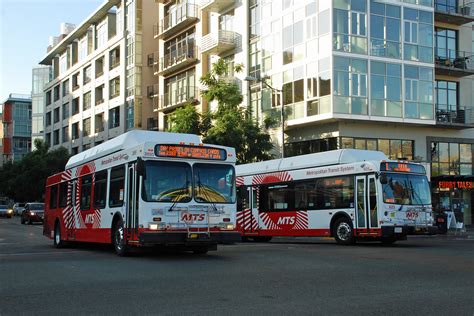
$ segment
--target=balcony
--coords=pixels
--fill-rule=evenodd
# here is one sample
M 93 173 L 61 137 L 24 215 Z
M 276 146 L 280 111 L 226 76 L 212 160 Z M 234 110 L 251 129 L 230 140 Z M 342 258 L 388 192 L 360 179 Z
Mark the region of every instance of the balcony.
M 201 0 L 201 7 L 202 11 L 206 11 L 218 13 L 227 8 L 228 8 L 234 4 L 236 2 L 233 0 Z
M 188 46 L 180 46 L 177 50 L 167 54 L 161 58 L 158 74 L 165 76 L 189 66 L 197 62 L 198 60 L 198 48 L 192 45 Z
M 153 84 L 155 85 L 149 86 L 147 88 L 147 94 L 148 98 L 157 98 L 159 94 L 158 87 L 159 85 L 157 84 Z
M 474 56 L 470 53 L 461 51 L 446 49 L 436 48 L 435 52 L 436 54 L 435 60 L 436 72 L 437 75 L 443 75 L 456 77 L 460 77 L 469 76 L 474 74 L 474 67 L 473 60 Z
M 194 24 L 199 20 L 198 15 L 198 6 L 194 4 L 188 3 L 183 3 L 175 8 L 167 15 L 162 19 L 160 24 L 157 36 L 163 39 L 166 39 L 173 35 L 175 35 L 189 27 Z
M 170 111 L 175 109 L 180 106 L 187 104 L 199 104 L 199 89 L 195 87 L 188 86 L 165 94 L 161 98 L 158 110 L 163 111 Z
M 215 33 L 211 33 L 204 36 L 201 41 L 201 45 L 202 53 L 218 55 L 233 49 L 235 49 L 237 43 L 236 42 L 237 37 L 235 32 L 223 30 L 219 30 L 219 31 Z
M 451 4 L 452 1 L 442 0 L 435 0 L 435 21 L 445 23 L 453 24 L 458 26 L 469 23 L 474 21 L 474 2 L 470 0 L 461 0 L 457 1 L 457 5 L 453 3 Z
M 459 106 L 459 107 L 452 109 L 439 109 L 437 106 L 436 113 L 436 122 L 438 126 L 463 129 L 466 128 L 474 128 L 474 107 L 463 107 Z

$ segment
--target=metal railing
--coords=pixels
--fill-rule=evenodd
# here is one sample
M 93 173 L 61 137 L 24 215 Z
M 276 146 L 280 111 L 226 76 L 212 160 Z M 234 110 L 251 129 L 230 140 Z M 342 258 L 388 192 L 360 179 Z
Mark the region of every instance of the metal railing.
M 190 18 L 198 18 L 198 5 L 186 2 L 176 7 L 167 15 L 162 19 L 160 24 L 159 30 L 159 34 L 162 34 L 167 31 L 173 28 L 182 22 Z
M 225 45 L 230 47 L 235 46 L 236 42 L 236 33 L 232 31 L 222 30 L 217 31 L 219 32 L 212 32 L 204 36 L 201 41 L 201 48 L 203 53 L 219 45 Z
M 435 11 L 451 14 L 457 14 L 465 16 L 474 17 L 474 2 L 469 0 L 470 1 L 464 0 L 459 0 L 457 1 L 457 5 L 455 4 L 450 4 L 454 2 L 446 0 L 435 0 L 435 6 L 434 4 Z
M 474 125 L 474 108 L 470 107 L 466 107 L 458 106 L 457 108 L 449 109 L 440 109 L 437 104 L 436 111 L 436 118 L 437 122 L 447 124 L 455 124 Z
M 193 103 L 193 104 L 197 102 L 199 97 L 199 88 L 192 86 L 187 86 L 180 89 L 163 94 L 163 101 L 161 105 L 162 108 L 170 107 L 175 106 L 181 105 L 187 103 Z
M 456 50 L 440 48 L 435 48 L 435 62 L 437 66 L 452 68 L 463 70 L 469 70 L 474 71 L 474 63 L 473 61 L 474 57 L 473 53 Z
M 148 98 L 153 98 L 157 97 L 159 92 L 158 89 L 159 84 L 155 84 L 147 87 L 147 94 Z
M 160 71 L 163 71 L 171 67 L 179 64 L 183 62 L 191 59 L 193 60 L 198 58 L 198 47 L 194 45 L 187 45 L 179 47 L 176 51 L 174 51 L 165 55 L 161 58 L 160 67 Z

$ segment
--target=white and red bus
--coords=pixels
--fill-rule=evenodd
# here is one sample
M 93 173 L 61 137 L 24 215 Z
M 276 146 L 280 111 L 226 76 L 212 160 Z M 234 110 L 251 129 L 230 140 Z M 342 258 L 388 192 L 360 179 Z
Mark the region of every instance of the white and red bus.
M 236 166 L 238 194 L 237 226 L 244 238 L 250 238 L 259 241 L 268 241 L 274 236 L 305 236 L 334 237 L 339 244 L 351 244 L 359 239 L 379 240 L 388 244 L 405 238 L 409 234 L 423 233 L 430 234 L 437 232 L 433 222 L 430 188 L 425 169 L 421 164 L 411 163 L 404 161 L 390 161 L 382 152 L 348 149 L 344 149 Z
M 125 255 L 131 246 L 161 245 L 178 247 L 200 253 L 217 249 L 217 243 L 235 242 L 241 239 L 236 227 L 235 149 L 226 147 L 202 144 L 198 135 L 168 133 L 136 130 L 128 132 L 69 158 L 64 171 L 47 178 L 45 202 L 44 235 L 53 239 L 55 247 L 60 247 L 69 241 L 80 242 L 112 243 L 118 255 Z

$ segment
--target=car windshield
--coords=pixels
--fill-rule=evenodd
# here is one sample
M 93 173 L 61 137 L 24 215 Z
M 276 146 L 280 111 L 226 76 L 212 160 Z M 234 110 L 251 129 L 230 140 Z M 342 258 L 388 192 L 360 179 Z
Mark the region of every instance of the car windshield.
M 33 203 L 35 204 L 30 204 L 29 207 L 30 210 L 43 210 L 44 208 L 44 204 L 42 203 Z
M 194 197 L 197 202 L 230 203 L 234 203 L 236 194 L 235 189 L 235 171 L 233 166 L 229 165 L 208 164 L 202 163 L 197 163 L 193 165 L 194 177 Z
M 182 162 L 156 161 L 145 161 L 146 175 L 143 181 L 142 197 L 145 201 L 152 202 L 189 202 L 191 199 L 191 190 L 192 182 L 191 167 L 188 163 Z
M 430 187 L 426 176 L 422 175 L 403 174 L 393 173 L 383 173 L 383 176 L 387 178 L 383 185 L 383 198 L 385 203 L 407 205 L 420 205 L 431 204 Z

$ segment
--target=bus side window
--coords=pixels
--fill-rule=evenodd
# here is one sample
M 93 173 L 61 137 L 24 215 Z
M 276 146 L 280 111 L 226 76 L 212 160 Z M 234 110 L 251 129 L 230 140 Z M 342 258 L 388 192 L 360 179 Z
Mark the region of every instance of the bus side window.
M 89 176 L 83 176 L 80 180 L 81 185 L 80 204 L 80 209 L 83 210 L 90 210 L 91 203 L 92 179 L 92 175 L 87 175 Z
M 246 209 L 248 209 L 248 195 L 247 186 L 239 186 L 237 189 L 237 197 L 238 195 L 237 202 L 237 211 L 240 212 Z
M 259 187 L 253 187 L 252 190 L 252 208 L 254 209 L 258 208 L 258 197 Z
M 94 208 L 96 209 L 100 209 L 105 208 L 106 204 L 107 181 L 107 170 L 102 171 L 98 172 L 95 175 L 94 192 Z
M 61 182 L 59 188 L 59 207 L 62 208 L 66 207 L 67 203 L 68 187 L 69 183 L 67 182 Z
M 109 194 L 109 207 L 119 207 L 123 205 L 124 201 L 124 190 L 125 170 L 125 166 L 120 166 L 112 168 L 110 177 Z
M 49 205 L 50 209 L 54 209 L 57 208 L 58 189 L 58 186 L 56 185 L 50 187 L 50 196 Z

